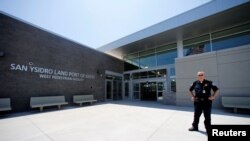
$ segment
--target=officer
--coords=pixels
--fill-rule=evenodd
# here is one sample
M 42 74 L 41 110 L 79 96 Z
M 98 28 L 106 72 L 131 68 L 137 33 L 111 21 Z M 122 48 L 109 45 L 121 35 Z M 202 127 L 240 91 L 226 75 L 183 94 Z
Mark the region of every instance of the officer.
M 203 71 L 199 71 L 197 74 L 197 81 L 193 82 L 193 83 L 189 89 L 189 95 L 193 98 L 191 98 L 194 103 L 194 118 L 191 129 L 190 127 L 189 130 L 190 131 L 198 131 L 198 127 L 199 119 L 202 113 L 203 112 L 205 119 L 204 124 L 207 132 L 208 132 L 211 125 L 211 116 L 212 100 L 213 100 L 218 96 L 219 92 L 218 87 L 214 85 L 213 85 L 212 81 L 206 80 L 205 77 L 205 72 Z M 211 94 L 211 89 L 213 90 L 213 94 Z M 193 90 L 195 90 L 195 94 L 194 95 Z

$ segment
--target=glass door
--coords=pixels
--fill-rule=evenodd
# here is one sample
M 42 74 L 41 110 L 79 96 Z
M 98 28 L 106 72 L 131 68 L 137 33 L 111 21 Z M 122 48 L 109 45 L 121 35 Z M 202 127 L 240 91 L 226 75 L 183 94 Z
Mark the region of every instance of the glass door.
M 125 82 L 125 86 L 124 87 L 125 91 L 124 94 L 124 98 L 128 99 L 129 97 L 129 82 Z
M 111 81 L 113 82 L 113 91 L 112 89 L 113 93 L 113 100 L 121 100 L 122 98 L 122 81 L 120 80 L 115 80 Z
M 167 82 L 157 82 L 157 101 L 159 101 L 163 100 L 163 96 L 165 92 L 166 88 L 165 90 L 166 86 L 165 87 L 166 83 Z
M 133 99 L 140 99 L 140 83 L 134 83 L 133 86 Z
M 105 94 L 106 92 L 105 96 L 106 94 L 106 100 L 112 100 L 113 98 L 113 90 L 112 92 L 113 88 L 112 80 L 106 80 L 106 87 Z
M 156 101 L 157 99 L 157 87 L 156 82 L 144 82 L 140 83 L 141 100 L 143 100 Z

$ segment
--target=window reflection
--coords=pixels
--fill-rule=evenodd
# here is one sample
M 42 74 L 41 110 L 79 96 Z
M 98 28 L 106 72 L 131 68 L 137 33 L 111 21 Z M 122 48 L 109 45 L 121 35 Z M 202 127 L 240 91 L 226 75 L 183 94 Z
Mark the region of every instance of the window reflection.
M 160 52 L 157 53 L 157 64 L 158 66 L 162 65 L 173 64 L 175 63 L 175 58 L 177 58 L 177 50 L 175 49 L 176 50 L 171 50 Z
M 170 68 L 170 76 L 175 76 L 176 74 L 174 66 L 173 68 Z
M 149 78 L 156 77 L 157 73 L 157 71 L 155 70 L 150 70 L 152 71 L 148 71 L 148 76 Z
M 220 50 L 230 48 L 236 47 L 248 44 L 250 44 L 250 30 L 249 32 L 250 27 L 250 23 L 246 23 L 244 24 L 226 29 L 219 31 L 214 32 L 210 34 L 203 35 L 198 37 L 196 37 L 189 39 L 183 41 L 184 47 L 184 56 L 203 53 L 207 52 Z M 209 43 L 211 42 L 212 44 Z
M 135 79 L 142 79 L 147 78 L 162 77 L 167 77 L 167 70 L 165 69 L 158 69 L 160 70 L 155 70 L 145 71 L 132 73 L 132 78 Z M 124 78 L 125 79 L 126 81 L 126 78 Z M 123 76 L 125 77 L 125 75 Z
M 161 70 L 157 70 L 157 77 L 166 77 L 167 76 L 167 72 L 166 69 L 159 69 Z
M 148 68 L 156 66 L 156 64 L 155 55 L 153 54 L 151 55 L 149 55 L 140 57 L 140 68 Z
M 193 45 L 185 46 L 184 49 L 184 56 L 194 55 L 195 54 L 199 54 L 207 52 L 210 52 L 211 51 L 211 47 L 209 42 L 206 42 L 202 43 Z
M 128 55 L 124 57 L 124 61 L 127 63 L 124 63 L 124 69 L 125 71 L 139 69 L 144 69 L 157 66 L 172 64 L 174 64 L 175 58 L 177 58 L 177 54 L 176 43 L 171 44 L 167 45 L 166 45 L 152 49 L 131 54 Z
M 247 44 L 250 44 L 250 32 L 246 33 L 244 33 L 236 35 L 231 36 L 218 39 L 212 41 L 213 43 L 213 51 L 214 51 L 230 48 L 239 46 Z

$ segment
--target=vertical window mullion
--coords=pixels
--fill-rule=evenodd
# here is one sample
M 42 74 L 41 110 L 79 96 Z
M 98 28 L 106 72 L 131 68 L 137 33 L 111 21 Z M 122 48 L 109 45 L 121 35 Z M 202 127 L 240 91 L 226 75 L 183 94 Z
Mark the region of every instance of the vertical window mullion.
M 155 58 L 156 66 L 158 66 L 157 56 L 156 49 L 155 47 L 154 52 Z
M 212 40 L 211 32 L 209 33 L 210 37 L 210 51 L 212 52 L 213 51 Z

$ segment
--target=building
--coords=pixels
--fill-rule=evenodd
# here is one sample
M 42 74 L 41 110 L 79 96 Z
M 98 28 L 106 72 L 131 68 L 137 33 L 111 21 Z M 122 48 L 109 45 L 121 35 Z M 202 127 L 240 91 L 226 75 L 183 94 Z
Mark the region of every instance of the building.
M 43 96 L 65 96 L 66 101 L 72 104 L 73 95 L 86 94 L 93 94 L 98 101 L 105 101 L 105 97 L 104 93 L 105 89 L 105 76 L 113 78 L 110 80 L 118 90 L 113 92 L 115 100 L 121 98 L 120 94 L 122 81 L 121 75 L 116 75 L 123 73 L 123 61 L 83 45 L 73 42 L 68 39 L 46 31 L 5 13 L 1 12 L 0 15 L 0 98 L 10 98 L 11 102 L 12 112 L 26 111 L 30 109 L 30 97 Z
M 221 95 L 231 95 L 250 96 L 249 71 L 250 73 L 250 13 L 249 15 L 250 4 L 250 0 L 215 0 L 208 3 L 125 37 L 103 46 L 96 50 L 90 48 L 50 32 L 2 12 L 0 14 L 0 98 L 11 97 L 11 104 L 14 112 L 30 110 L 30 97 L 41 96 L 49 96 L 62 95 L 66 97 L 66 101 L 72 104 L 72 96 L 79 94 L 93 94 L 98 101 L 104 101 L 125 99 L 136 100 L 148 100 L 160 102 L 166 104 L 186 106 L 193 105 L 187 92 L 190 85 L 196 78 L 196 72 L 200 70 L 205 70 L 207 79 L 211 80 L 219 86 Z M 221 100 L 220 97 L 214 101 L 214 107 L 221 107 Z
M 206 78 L 211 80 L 219 86 L 220 90 L 220 96 L 231 95 L 250 96 L 250 85 L 248 81 L 250 78 L 248 74 L 250 70 L 250 13 L 249 15 L 250 4 L 249 0 L 230 0 L 226 1 L 222 0 L 215 0 L 210 2 L 157 24 L 100 47 L 99 50 L 118 58 L 124 60 L 123 85 L 123 99 L 151 100 L 160 101 L 166 104 L 180 105 L 185 106 L 192 105 L 190 98 L 187 94 L 189 86 L 196 78 L 196 72 L 203 69 L 206 73 Z M 213 102 L 215 107 L 221 107 L 221 96 Z

